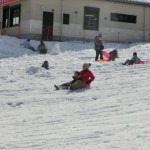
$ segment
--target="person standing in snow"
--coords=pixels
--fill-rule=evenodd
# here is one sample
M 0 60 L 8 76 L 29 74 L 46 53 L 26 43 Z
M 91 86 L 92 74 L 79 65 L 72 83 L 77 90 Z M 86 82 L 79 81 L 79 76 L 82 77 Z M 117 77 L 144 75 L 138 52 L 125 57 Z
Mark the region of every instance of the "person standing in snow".
M 34 46 L 33 48 L 30 43 L 30 39 L 28 39 L 22 43 L 19 44 L 25 48 L 30 49 L 35 52 Z
M 128 65 L 139 64 L 141 60 L 139 60 L 141 59 L 137 57 L 137 53 L 135 52 L 134 51 L 133 56 L 131 59 L 127 59 L 124 63 L 121 64 L 124 65 Z
M 102 34 L 100 33 L 95 37 L 94 44 L 95 44 L 94 48 L 96 53 L 95 60 L 96 61 L 97 61 L 99 56 L 100 54 L 100 59 L 104 59 L 103 58 L 102 50 L 104 49 L 104 43 L 102 39 Z

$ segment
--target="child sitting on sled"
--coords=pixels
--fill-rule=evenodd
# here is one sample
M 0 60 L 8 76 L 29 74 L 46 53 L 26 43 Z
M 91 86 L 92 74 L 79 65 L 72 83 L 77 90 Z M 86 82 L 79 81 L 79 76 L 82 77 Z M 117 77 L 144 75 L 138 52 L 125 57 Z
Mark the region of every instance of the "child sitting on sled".
M 104 50 L 102 52 L 104 56 L 109 60 L 107 61 L 115 61 L 116 58 L 120 58 L 118 57 L 118 53 L 117 49 L 115 49 L 109 52 L 109 53 Z
M 73 77 L 72 75 L 73 80 L 69 82 L 67 82 L 57 86 L 58 85 L 55 85 L 53 86 L 57 89 L 55 90 L 63 89 L 63 90 L 67 89 L 71 89 L 72 84 L 74 84 L 77 80 L 81 80 L 80 76 L 80 72 L 76 71 L 75 70 Z
M 56 90 L 61 89 L 69 89 L 73 90 L 82 88 L 86 87 L 90 87 L 91 82 L 93 82 L 95 78 L 95 77 L 91 71 L 89 69 L 91 65 L 90 63 L 84 63 L 82 67 L 83 68 L 82 71 L 78 72 L 76 71 L 73 77 L 73 80 L 69 82 L 63 84 L 59 86 L 54 85 L 56 89 Z
M 134 51 L 133 56 L 131 59 L 127 59 L 124 63 L 121 64 L 123 65 L 127 65 L 140 64 L 140 60 L 141 62 L 140 58 L 137 57 L 137 53 L 135 52 Z
M 109 61 L 115 61 L 116 58 L 120 58 L 118 57 L 118 53 L 117 49 L 115 49 L 109 52 L 110 57 L 109 55 Z

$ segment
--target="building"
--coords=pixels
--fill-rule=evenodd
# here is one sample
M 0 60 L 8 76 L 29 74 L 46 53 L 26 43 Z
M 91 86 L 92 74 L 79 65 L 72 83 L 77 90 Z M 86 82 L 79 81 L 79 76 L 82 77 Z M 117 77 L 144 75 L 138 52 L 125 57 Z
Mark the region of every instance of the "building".
M 0 23 L 1 21 L 1 35 L 8 35 L 17 36 L 21 38 L 25 38 L 49 40 L 69 40 L 76 39 L 83 40 L 87 39 L 92 41 L 98 33 L 102 33 L 104 39 L 108 41 L 119 42 L 131 42 L 146 41 L 150 41 L 150 0 L 100 0 L 21 0 L 15 1 L 14 2 L 0 6 L 1 14 Z M 10 1 L 12 0 L 0 0 L 1 1 Z

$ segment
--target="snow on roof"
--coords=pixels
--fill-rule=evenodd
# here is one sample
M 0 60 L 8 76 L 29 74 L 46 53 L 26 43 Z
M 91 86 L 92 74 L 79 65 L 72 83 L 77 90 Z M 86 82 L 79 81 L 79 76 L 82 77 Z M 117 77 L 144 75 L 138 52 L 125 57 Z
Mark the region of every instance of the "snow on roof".
M 150 0 L 105 0 L 103 1 L 117 2 L 124 3 L 128 3 L 133 4 L 146 6 L 150 6 Z

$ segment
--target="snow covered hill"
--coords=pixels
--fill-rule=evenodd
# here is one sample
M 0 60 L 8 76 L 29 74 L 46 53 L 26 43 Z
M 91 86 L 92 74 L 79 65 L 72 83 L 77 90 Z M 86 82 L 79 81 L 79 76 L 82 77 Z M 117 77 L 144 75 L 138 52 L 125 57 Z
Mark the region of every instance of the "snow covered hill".
M 92 42 L 83 43 L 79 41 L 63 42 L 45 42 L 48 49 L 48 54 L 42 55 L 21 47 L 20 44 L 23 40 L 11 37 L 1 36 L 0 39 L 0 111 L 0 149 L 3 150 L 149 150 L 150 146 L 150 85 L 150 43 L 134 43 L 130 44 L 124 43 L 105 43 L 105 50 L 108 52 L 117 47 L 119 54 L 119 58 L 115 62 L 101 63 L 94 62 L 95 53 Z M 95 80 L 92 84 L 90 89 L 85 89 L 74 91 L 69 91 L 65 90 L 59 91 L 54 90 L 54 84 L 60 84 L 71 80 L 74 71 L 82 69 L 82 63 L 92 63 L 91 70 L 95 76 Z M 120 64 L 128 58 L 131 58 L 134 51 L 136 51 L 139 57 L 147 62 L 143 65 L 124 66 Z M 46 70 L 40 67 L 45 59 L 49 61 L 50 69 Z M 32 44 L 36 49 L 40 41 L 31 41 Z

